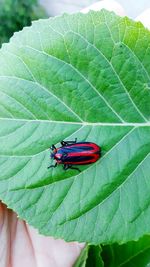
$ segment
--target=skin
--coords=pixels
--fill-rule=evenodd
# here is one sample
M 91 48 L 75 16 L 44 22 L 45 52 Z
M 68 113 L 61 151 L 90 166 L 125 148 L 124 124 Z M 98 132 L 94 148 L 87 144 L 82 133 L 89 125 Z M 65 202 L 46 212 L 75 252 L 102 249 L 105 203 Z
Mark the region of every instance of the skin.
M 40 267 L 71 267 L 79 255 L 84 245 L 76 242 L 67 243 L 62 240 L 56 240 L 51 237 L 46 237 L 39 235 L 37 231 L 23 221 L 17 218 L 17 215 L 12 211 L 8 209 L 4 204 L 0 203 L 0 267 L 21 267 Z M 88 12 L 89 9 L 98 10 L 105 8 L 109 10 L 113 10 L 115 12 L 119 15 L 125 15 L 125 12 L 121 6 L 115 1 L 107 0 L 103 0 L 105 1 L 98 2 L 88 8 L 83 10 L 84 13 Z M 140 20 L 147 28 L 150 28 L 150 9 L 143 12 L 136 20 Z

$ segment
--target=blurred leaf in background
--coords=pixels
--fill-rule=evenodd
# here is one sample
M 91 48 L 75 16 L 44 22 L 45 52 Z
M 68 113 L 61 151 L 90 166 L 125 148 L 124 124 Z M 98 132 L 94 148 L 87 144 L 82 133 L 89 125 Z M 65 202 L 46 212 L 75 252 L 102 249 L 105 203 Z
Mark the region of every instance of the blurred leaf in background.
M 38 4 L 37 0 L 0 0 L 0 47 L 4 42 L 8 42 L 13 33 L 20 30 L 25 26 L 31 25 L 31 21 L 34 20 L 47 17 L 47 15 L 44 9 Z

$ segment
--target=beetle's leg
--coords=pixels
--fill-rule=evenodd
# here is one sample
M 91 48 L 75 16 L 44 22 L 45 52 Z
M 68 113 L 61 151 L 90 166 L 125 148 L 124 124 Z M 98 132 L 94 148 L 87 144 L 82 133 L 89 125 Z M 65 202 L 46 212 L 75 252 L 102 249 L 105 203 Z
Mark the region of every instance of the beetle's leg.
M 75 138 L 75 141 L 61 141 L 61 145 L 64 146 L 74 144 L 77 142 L 77 138 Z
M 63 169 L 66 170 L 69 168 L 69 165 L 65 164 L 64 163 Z
M 71 169 L 74 169 L 79 171 L 80 172 L 82 171 L 78 168 L 77 167 L 73 167 L 72 165 L 68 167 Z
M 57 148 L 53 145 L 49 148 L 53 151 L 53 150 Z
M 65 170 L 72 169 L 79 170 L 77 171 L 81 172 L 79 168 L 75 167 L 74 167 L 71 165 L 64 164 L 63 170 L 64 169 Z
M 64 141 L 62 141 L 60 142 L 62 146 L 65 146 L 66 144 L 66 142 Z
M 48 168 L 53 168 L 54 166 L 54 169 L 57 165 L 57 161 L 54 165 L 51 165 L 46 168 L 50 169 Z

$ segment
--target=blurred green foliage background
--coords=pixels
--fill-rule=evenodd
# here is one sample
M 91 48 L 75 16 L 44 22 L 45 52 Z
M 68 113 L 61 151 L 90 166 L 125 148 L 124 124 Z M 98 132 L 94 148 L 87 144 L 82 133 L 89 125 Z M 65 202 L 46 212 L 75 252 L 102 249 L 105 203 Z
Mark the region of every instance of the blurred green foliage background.
M 31 21 L 34 20 L 41 18 L 45 18 L 48 16 L 47 15 L 44 9 L 38 4 L 37 0 L 0 0 L 0 48 L 3 42 L 8 42 L 13 33 L 20 30 L 25 26 L 27 26 L 31 25 Z

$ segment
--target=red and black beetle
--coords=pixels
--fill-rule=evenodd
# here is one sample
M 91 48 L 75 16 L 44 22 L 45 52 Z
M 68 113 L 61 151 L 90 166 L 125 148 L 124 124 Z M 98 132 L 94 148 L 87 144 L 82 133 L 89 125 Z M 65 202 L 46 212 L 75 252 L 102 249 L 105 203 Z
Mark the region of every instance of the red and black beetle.
M 54 152 L 51 153 L 51 158 L 55 159 L 56 161 L 57 162 L 53 165 L 50 165 L 48 168 L 56 167 L 58 163 L 59 164 L 64 164 L 63 169 L 66 170 L 70 168 L 71 169 L 75 169 L 79 171 L 80 171 L 77 167 L 73 167 L 73 165 L 83 165 L 90 164 L 95 162 L 100 158 L 101 152 L 101 148 L 97 145 L 95 143 L 89 142 L 77 142 L 77 138 L 76 137 L 75 141 L 61 141 L 61 147 L 57 148 L 56 148 L 53 144 L 50 149 Z

